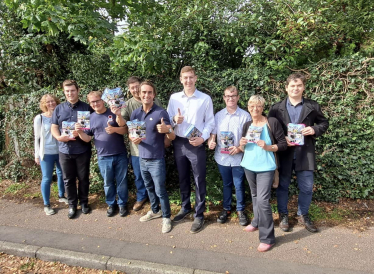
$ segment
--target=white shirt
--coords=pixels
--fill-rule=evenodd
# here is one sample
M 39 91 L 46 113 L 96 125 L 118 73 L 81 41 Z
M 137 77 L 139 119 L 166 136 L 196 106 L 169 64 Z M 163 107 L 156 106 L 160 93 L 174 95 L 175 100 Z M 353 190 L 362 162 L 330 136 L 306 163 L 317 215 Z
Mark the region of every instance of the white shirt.
M 185 137 L 184 134 L 189 126 L 192 124 L 202 133 L 202 137 L 204 141 L 208 139 L 212 130 L 213 130 L 215 126 L 214 122 L 213 105 L 211 97 L 204 93 L 199 91 L 196 89 L 193 95 L 190 97 L 187 96 L 184 91 L 179 92 L 171 95 L 167 109 L 171 121 L 173 121 L 173 117 L 178 114 L 178 108 L 180 109 L 181 113 L 184 117 L 184 121 L 180 124 L 175 124 L 174 130 L 176 135 L 180 137 Z
M 242 131 L 244 123 L 251 120 L 251 117 L 249 113 L 238 107 L 237 107 L 236 111 L 231 114 L 225 108 L 218 112 L 215 116 L 215 127 L 211 134 L 217 134 L 217 139 L 214 157 L 216 161 L 219 165 L 226 166 L 240 166 L 241 161 L 243 156 L 242 152 L 232 155 L 221 153 L 221 146 L 220 131 L 229 131 L 233 133 L 234 137 L 234 146 L 239 146 L 239 143 L 242 136 Z

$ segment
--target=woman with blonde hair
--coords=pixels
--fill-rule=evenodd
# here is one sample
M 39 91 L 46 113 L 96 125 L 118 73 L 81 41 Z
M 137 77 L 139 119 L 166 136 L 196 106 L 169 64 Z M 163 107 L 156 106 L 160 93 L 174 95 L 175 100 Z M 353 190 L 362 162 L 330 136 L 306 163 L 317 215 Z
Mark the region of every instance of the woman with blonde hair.
M 65 190 L 61 167 L 60 168 L 59 158 L 58 141 L 51 135 L 51 128 L 52 114 L 57 105 L 61 102 L 59 100 L 56 96 L 49 94 L 42 95 L 40 102 L 40 108 L 43 113 L 38 115 L 34 118 L 34 132 L 35 140 L 34 144 L 35 150 L 35 162 L 41 166 L 42 174 L 41 188 L 44 204 L 44 212 L 48 215 L 52 215 L 56 212 L 50 207 L 50 192 L 54 166 L 56 165 L 57 182 L 59 194 L 59 202 L 69 203 L 64 196 Z
M 259 95 L 252 95 L 248 102 L 248 109 L 253 121 L 246 122 L 243 126 L 242 137 L 240 141 L 240 148 L 244 153 L 241 165 L 244 169 L 246 177 L 250 187 L 253 207 L 254 217 L 251 223 L 244 230 L 249 232 L 253 232 L 259 230 L 260 245 L 258 247 L 258 251 L 265 252 L 271 249 L 275 243 L 274 226 L 270 201 L 272 184 L 277 166 L 274 152 L 287 149 L 287 143 L 281 126 L 277 119 L 264 117 L 263 112 L 265 101 L 263 97 Z

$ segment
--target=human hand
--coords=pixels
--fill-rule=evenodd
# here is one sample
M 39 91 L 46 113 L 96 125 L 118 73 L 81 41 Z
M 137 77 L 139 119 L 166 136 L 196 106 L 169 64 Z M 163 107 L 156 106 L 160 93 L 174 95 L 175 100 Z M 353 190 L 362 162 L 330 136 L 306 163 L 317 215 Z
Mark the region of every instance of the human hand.
M 157 126 L 156 126 L 159 133 L 168 133 L 169 131 L 169 127 L 164 123 L 163 116 L 161 119 L 161 124 L 157 124 Z
M 178 108 L 178 114 L 174 116 L 174 120 L 177 124 L 181 124 L 184 120 L 184 117 L 181 112 L 180 108 Z
M 38 165 L 40 165 L 40 159 L 39 158 L 35 158 L 35 163 Z
M 197 146 L 201 145 L 204 141 L 205 140 L 201 137 L 192 137 L 189 141 L 189 143 L 193 146 Z
M 110 135 L 111 134 L 116 132 L 116 128 L 111 126 L 109 120 L 107 123 L 108 127 L 105 128 L 106 133 Z
M 232 146 L 228 148 L 229 152 L 229 155 L 234 155 L 241 152 L 241 151 L 238 147 L 234 146 Z
M 258 140 L 256 144 L 263 149 L 265 149 L 266 145 L 265 141 L 263 140 L 259 140 L 259 142 Z
M 245 146 L 248 142 L 248 140 L 244 137 L 243 136 L 240 140 L 239 144 L 241 145 L 239 146 Z
M 60 142 L 64 142 L 75 141 L 75 138 L 71 138 L 67 135 L 62 135 L 60 136 L 56 139 Z M 75 131 L 73 131 L 73 136 L 74 134 L 74 132 L 77 132 Z
M 111 112 L 116 115 L 118 116 L 121 115 L 121 111 L 120 108 L 116 107 L 113 105 L 111 105 L 110 108 Z
M 305 136 L 309 135 L 313 135 L 315 134 L 315 130 L 311 127 L 309 126 L 301 130 L 302 134 Z
M 139 137 L 129 137 L 129 138 L 134 144 L 138 144 L 143 140 Z

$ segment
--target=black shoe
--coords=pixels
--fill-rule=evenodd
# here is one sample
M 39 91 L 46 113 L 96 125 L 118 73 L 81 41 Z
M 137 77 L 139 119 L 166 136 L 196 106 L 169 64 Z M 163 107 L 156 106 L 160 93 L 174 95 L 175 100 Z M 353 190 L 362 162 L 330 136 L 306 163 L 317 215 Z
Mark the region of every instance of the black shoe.
M 217 219 L 217 222 L 222 224 L 226 222 L 228 218 L 228 217 L 231 213 L 232 212 L 228 210 L 224 210 L 222 211 L 221 211 Z
M 307 214 L 303 215 L 301 215 L 299 219 L 299 223 L 303 224 L 308 231 L 313 233 L 318 232 L 318 230 L 317 228 L 310 219 L 309 215 Z
M 69 219 L 73 219 L 76 215 L 77 211 L 77 208 L 74 206 L 69 206 L 68 217 Z
M 204 219 L 195 218 L 193 223 L 191 227 L 190 233 L 194 234 L 199 232 L 203 229 Z
M 107 210 L 107 217 L 111 217 L 115 215 L 117 209 L 117 205 L 110 205 L 108 209 Z
M 119 208 L 119 213 L 120 217 L 126 217 L 124 216 L 128 215 L 129 212 L 127 208 L 127 205 L 120 205 Z
M 249 224 L 249 220 L 246 214 L 242 211 L 237 211 L 239 220 L 239 224 L 242 226 L 247 226 Z
M 91 210 L 90 206 L 87 204 L 81 204 L 81 209 L 83 214 L 88 214 Z
M 289 227 L 288 214 L 282 213 L 280 213 L 279 216 L 279 227 L 282 231 L 287 232 L 289 231 Z
M 192 210 L 186 211 L 183 209 L 181 209 L 175 217 L 174 216 L 173 222 L 177 222 L 176 223 L 181 221 L 188 215 L 192 212 Z

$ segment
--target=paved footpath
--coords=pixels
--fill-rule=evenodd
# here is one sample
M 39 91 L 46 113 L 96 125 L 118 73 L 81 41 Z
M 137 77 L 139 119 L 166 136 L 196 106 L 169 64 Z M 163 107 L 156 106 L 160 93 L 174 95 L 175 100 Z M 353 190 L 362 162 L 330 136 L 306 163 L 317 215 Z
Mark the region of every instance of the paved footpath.
M 275 231 L 277 244 L 269 253 L 258 253 L 257 248 L 259 243 L 258 232 L 245 232 L 237 223 L 219 224 L 210 222 L 206 224 L 204 229 L 199 234 L 191 234 L 189 230 L 192 223 L 188 220 L 175 225 L 169 234 L 161 234 L 161 218 L 145 223 L 140 223 L 139 218 L 145 211 L 122 218 L 117 215 L 111 218 L 106 217 L 105 209 L 94 209 L 89 215 L 84 215 L 79 212 L 77 218 L 73 220 L 67 219 L 68 207 L 59 203 L 56 215 L 46 217 L 41 206 L 25 203 L 18 204 L 12 201 L 0 199 L 0 252 L 23 256 L 36 257 L 43 260 L 58 261 L 67 264 L 93 268 L 124 271 L 129 274 L 136 273 L 193 273 L 197 274 L 220 273 L 307 273 L 343 273 L 374 273 L 374 229 L 360 232 L 347 229 L 322 227 L 319 233 L 312 234 L 300 226 L 294 227 L 292 232 L 284 233 L 277 227 Z

